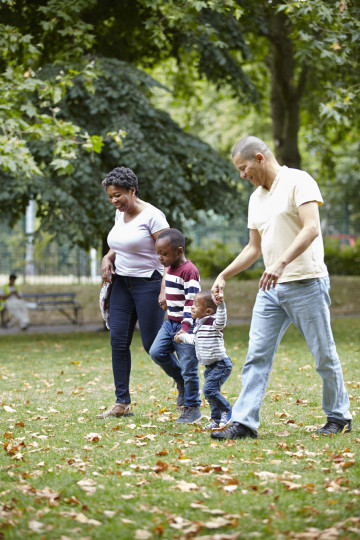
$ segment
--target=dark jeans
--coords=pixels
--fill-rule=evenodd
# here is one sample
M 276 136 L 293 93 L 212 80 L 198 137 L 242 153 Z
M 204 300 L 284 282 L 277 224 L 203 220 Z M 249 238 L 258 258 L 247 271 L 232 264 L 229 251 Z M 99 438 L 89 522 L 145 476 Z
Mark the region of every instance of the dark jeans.
M 174 339 L 175 334 L 181 329 L 181 324 L 167 319 L 163 324 L 159 332 L 150 349 L 150 356 L 165 372 L 177 382 L 184 382 L 184 405 L 194 407 L 200 406 L 201 402 L 199 394 L 199 390 L 200 384 L 198 370 L 198 362 L 195 351 L 195 346 L 182 343 L 177 343 Z
M 227 412 L 231 410 L 231 405 L 221 393 L 220 391 L 221 387 L 228 378 L 232 369 L 232 363 L 231 358 L 227 357 L 223 359 L 207 366 L 204 372 L 204 376 L 205 382 L 202 390 L 205 397 L 209 403 L 211 410 L 211 419 L 218 423 L 221 418 L 221 413 L 225 411 Z
M 164 311 L 158 306 L 158 297 L 160 292 L 162 277 L 157 270 L 150 278 L 115 276 L 110 297 L 109 310 L 110 335 L 112 351 L 112 363 L 115 387 L 116 403 L 130 403 L 129 385 L 131 366 L 131 356 L 130 347 L 136 323 L 138 319 L 142 342 L 145 350 L 148 352 L 164 319 Z

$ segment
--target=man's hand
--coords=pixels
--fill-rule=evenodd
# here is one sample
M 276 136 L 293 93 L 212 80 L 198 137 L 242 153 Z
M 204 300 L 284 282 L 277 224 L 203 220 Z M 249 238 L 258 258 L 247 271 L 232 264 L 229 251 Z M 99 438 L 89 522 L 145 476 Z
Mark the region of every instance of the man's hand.
M 260 279 L 259 286 L 263 291 L 268 290 L 272 287 L 275 287 L 284 270 L 286 265 L 283 263 L 276 263 L 265 270 Z
M 211 289 L 213 299 L 216 305 L 220 304 L 224 299 L 224 295 L 223 293 L 225 286 L 226 283 L 224 278 L 223 278 L 221 274 L 220 274 L 216 279 Z

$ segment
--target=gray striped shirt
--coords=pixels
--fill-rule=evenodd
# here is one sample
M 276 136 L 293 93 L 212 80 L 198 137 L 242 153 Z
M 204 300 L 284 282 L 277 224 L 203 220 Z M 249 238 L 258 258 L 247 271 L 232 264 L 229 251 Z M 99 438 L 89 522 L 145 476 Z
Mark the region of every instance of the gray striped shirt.
M 201 319 L 196 319 L 196 323 L 194 329 L 193 334 L 189 334 L 185 333 L 179 334 L 179 339 L 186 344 L 194 344 L 199 362 L 204 365 L 210 365 L 227 357 L 223 336 L 223 330 L 226 324 L 227 316 L 225 302 L 223 302 L 217 306 L 217 310 L 215 314 Z

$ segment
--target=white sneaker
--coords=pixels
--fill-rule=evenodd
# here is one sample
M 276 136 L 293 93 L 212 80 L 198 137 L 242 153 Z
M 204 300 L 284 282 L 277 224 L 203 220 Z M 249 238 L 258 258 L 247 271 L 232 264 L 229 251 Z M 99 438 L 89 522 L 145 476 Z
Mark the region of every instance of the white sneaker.
M 213 420 L 211 420 L 211 422 L 206 425 L 205 424 L 205 429 L 209 429 L 214 430 L 219 428 L 218 424 Z
M 222 429 L 223 429 L 228 426 L 228 424 L 231 422 L 232 410 L 231 408 L 230 411 L 223 411 L 221 415 L 221 418 L 219 424 L 219 428 Z

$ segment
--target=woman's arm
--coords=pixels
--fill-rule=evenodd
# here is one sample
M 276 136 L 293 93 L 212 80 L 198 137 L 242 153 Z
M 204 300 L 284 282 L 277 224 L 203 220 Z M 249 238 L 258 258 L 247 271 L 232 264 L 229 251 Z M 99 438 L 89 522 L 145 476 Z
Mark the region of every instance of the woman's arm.
M 106 282 L 111 282 L 111 274 L 115 274 L 114 265 L 115 257 L 115 253 L 114 251 L 110 249 L 107 254 L 103 257 L 101 267 L 101 275 L 102 279 Z
M 165 267 L 162 281 L 160 293 L 158 299 L 159 306 L 165 311 L 166 311 L 167 307 L 166 301 L 165 286 L 166 274 L 167 270 Z M 158 232 L 152 234 L 152 236 L 155 242 L 160 233 L 167 229 L 163 229 L 159 231 L 156 231 Z

